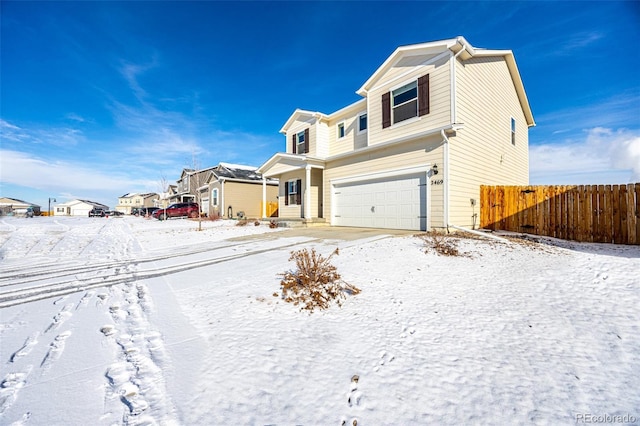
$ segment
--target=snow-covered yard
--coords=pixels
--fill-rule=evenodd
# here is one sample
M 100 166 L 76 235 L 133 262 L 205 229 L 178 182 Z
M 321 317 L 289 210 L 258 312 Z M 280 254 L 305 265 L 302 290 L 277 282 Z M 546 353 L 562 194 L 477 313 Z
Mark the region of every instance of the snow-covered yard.
M 575 424 L 592 419 L 640 424 L 640 247 L 587 244 L 554 241 L 501 243 L 493 240 L 462 239 L 459 246 L 466 256 L 448 257 L 425 251 L 424 241 L 414 236 L 381 235 L 342 239 L 334 229 L 327 240 L 299 232 L 258 226 L 236 227 L 232 221 L 204 222 L 204 231 L 196 232 L 197 223 L 185 220 L 156 221 L 137 218 L 3 218 L 0 223 L 0 424 L 50 425 L 125 424 L 238 425 L 242 424 L 313 425 L 393 425 L 426 424 Z M 307 247 L 328 255 L 338 246 L 340 254 L 332 260 L 344 280 L 363 290 L 340 307 L 308 314 L 274 296 L 292 250 Z

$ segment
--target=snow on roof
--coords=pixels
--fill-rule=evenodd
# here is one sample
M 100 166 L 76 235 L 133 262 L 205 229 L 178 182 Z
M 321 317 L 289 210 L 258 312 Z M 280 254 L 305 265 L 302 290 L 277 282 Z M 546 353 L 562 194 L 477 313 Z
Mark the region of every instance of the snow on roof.
M 235 164 L 229 163 L 221 162 L 218 164 L 226 168 L 232 169 L 249 170 L 253 171 L 257 170 L 257 167 L 253 166 Z

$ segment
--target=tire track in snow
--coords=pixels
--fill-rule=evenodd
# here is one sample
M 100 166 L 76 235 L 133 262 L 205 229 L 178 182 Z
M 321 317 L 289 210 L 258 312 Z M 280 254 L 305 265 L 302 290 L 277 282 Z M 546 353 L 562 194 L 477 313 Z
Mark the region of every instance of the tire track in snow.
M 0 308 L 8 307 L 43 299 L 71 294 L 80 291 L 143 280 L 177 273 L 230 261 L 237 259 L 260 254 L 269 251 L 286 249 L 300 245 L 311 243 L 320 239 L 313 239 L 295 243 L 290 243 L 278 246 L 228 255 L 211 259 L 187 262 L 172 266 L 149 269 L 141 271 L 129 272 L 114 276 L 102 275 L 83 280 L 77 279 L 22 288 L 0 292 Z M 129 265 L 138 264 L 133 260 Z

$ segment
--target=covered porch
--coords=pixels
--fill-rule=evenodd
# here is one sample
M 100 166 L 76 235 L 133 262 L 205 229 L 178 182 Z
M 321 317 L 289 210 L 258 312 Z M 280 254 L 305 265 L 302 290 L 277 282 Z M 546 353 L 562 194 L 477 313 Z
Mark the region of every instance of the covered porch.
M 325 164 L 323 160 L 305 155 L 277 153 L 266 162 L 257 170 L 263 177 L 263 205 L 266 206 L 266 190 L 268 178 L 279 178 L 278 197 L 279 219 L 296 219 L 310 222 L 324 217 L 324 172 Z M 263 207 L 262 217 L 267 218 L 267 210 Z

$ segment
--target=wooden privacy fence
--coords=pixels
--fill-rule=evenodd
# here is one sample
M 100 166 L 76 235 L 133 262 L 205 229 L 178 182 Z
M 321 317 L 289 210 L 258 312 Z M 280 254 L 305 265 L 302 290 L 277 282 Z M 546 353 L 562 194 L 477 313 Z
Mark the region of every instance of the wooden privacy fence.
M 520 232 L 585 242 L 599 242 L 625 244 L 640 244 L 640 183 L 624 185 L 554 186 L 481 186 L 481 211 L 480 224 L 482 228 Z

